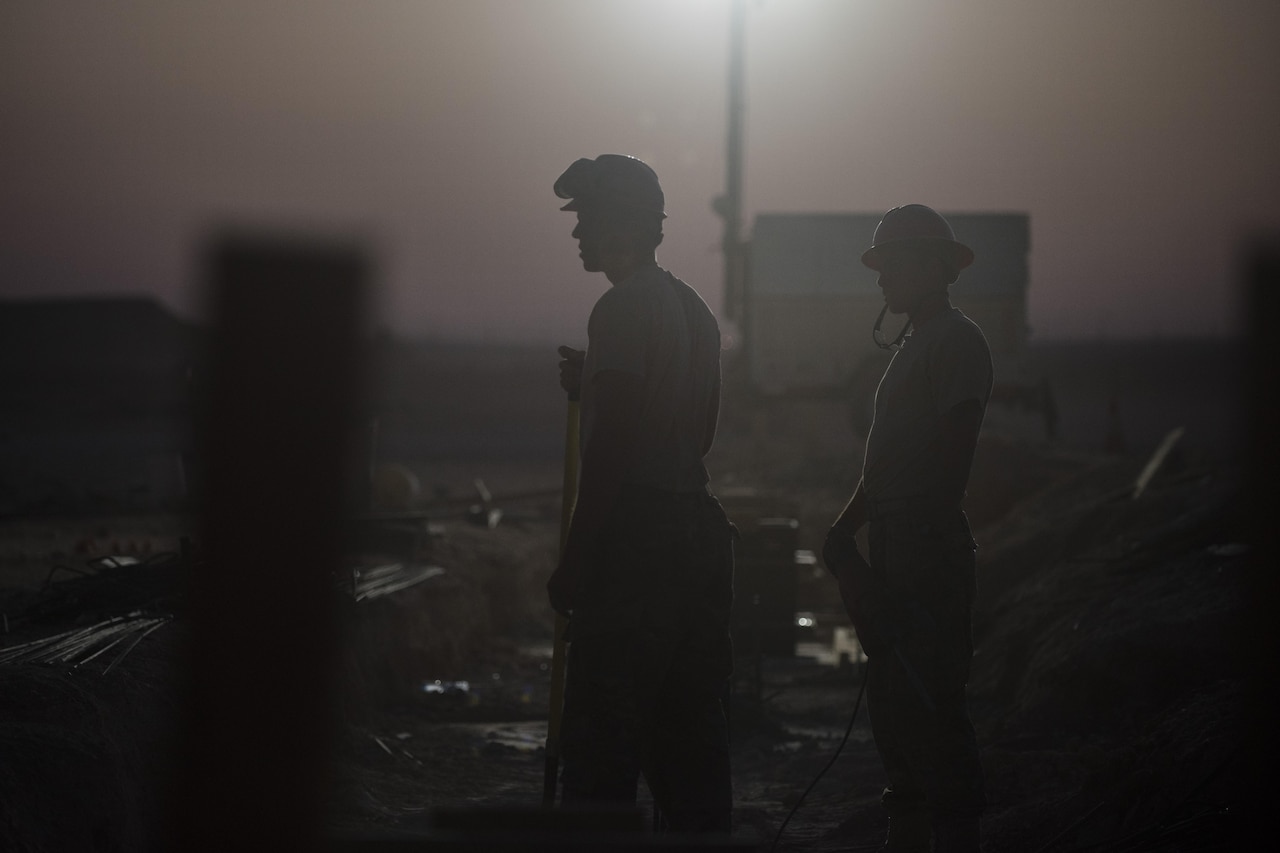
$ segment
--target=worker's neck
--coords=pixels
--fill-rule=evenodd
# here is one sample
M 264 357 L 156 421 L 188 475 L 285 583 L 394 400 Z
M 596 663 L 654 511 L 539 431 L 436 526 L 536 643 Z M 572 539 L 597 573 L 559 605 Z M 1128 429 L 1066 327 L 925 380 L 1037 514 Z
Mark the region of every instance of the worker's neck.
M 924 297 L 915 306 L 907 312 L 913 329 L 918 330 L 951 309 L 951 305 L 948 292 L 944 291 Z
M 656 253 L 651 253 L 632 254 L 611 258 L 603 265 L 603 271 L 611 285 L 616 285 L 629 278 L 638 270 L 643 267 L 656 265 Z

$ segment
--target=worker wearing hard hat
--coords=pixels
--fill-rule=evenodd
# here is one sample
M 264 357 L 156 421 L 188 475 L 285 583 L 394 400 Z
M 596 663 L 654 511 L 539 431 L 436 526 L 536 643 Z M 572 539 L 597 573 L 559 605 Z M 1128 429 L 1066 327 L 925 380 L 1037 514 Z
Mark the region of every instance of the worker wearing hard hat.
M 965 694 L 972 655 L 971 615 L 975 589 L 975 545 L 962 507 L 980 429 L 994 379 L 990 351 L 982 331 L 949 301 L 949 287 L 974 257 L 940 214 L 922 204 L 892 208 L 881 220 L 861 261 L 877 272 L 886 303 L 873 333 L 879 346 L 895 351 L 877 390 L 860 483 L 828 535 L 823 557 L 834 574 L 869 658 L 866 692 L 872 730 L 889 781 L 882 799 L 889 816 L 887 852 L 973 853 L 979 850 L 979 817 L 985 805 L 983 776 Z M 886 312 L 908 318 L 897 336 L 881 332 Z M 869 561 L 859 554 L 853 535 L 868 523 Z
M 578 217 L 574 232 L 584 270 L 604 273 L 610 284 L 590 314 L 586 352 L 562 346 L 561 383 L 572 394 L 581 391 L 582 457 L 578 498 L 561 561 L 547 586 L 553 608 L 570 617 L 568 665 L 562 740 L 564 803 L 634 803 L 641 772 L 671 830 L 729 832 L 731 808 L 727 721 L 722 702 L 732 665 L 729 625 L 732 596 L 732 527 L 709 489 L 704 459 L 716 432 L 720 387 L 720 337 L 716 319 L 696 291 L 657 264 L 655 251 L 661 240 L 666 201 L 654 171 L 637 158 L 609 154 L 574 162 L 555 184 L 555 192 Z

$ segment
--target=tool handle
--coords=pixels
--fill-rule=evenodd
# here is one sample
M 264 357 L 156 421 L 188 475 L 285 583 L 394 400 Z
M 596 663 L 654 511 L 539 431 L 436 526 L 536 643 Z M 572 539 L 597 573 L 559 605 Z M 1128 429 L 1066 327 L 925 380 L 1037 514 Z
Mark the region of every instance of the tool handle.
M 560 753 L 560 735 L 565 687 L 566 632 L 568 621 L 562 614 L 556 614 L 551 673 L 549 720 L 545 749 L 543 799 L 543 805 L 550 808 L 554 803 Z M 560 540 L 560 555 L 564 554 L 577 495 L 579 454 L 579 394 L 570 393 L 568 399 L 562 493 Z
M 580 402 L 577 395 L 569 394 L 566 424 L 565 451 L 563 463 L 562 498 L 560 536 L 560 555 L 564 554 L 577 495 L 579 467 L 579 418 Z

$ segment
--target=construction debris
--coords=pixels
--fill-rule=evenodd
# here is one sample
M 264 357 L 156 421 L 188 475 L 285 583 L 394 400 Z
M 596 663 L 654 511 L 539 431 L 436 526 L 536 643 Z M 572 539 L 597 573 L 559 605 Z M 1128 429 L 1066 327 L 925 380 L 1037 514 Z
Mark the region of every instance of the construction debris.
M 377 598 L 409 588 L 431 578 L 445 574 L 445 569 L 435 566 L 412 566 L 397 562 L 376 566 L 372 568 L 353 570 L 350 584 L 340 581 L 336 584 L 339 589 L 349 588 L 356 602 Z
M 94 660 L 127 641 L 133 640 L 114 656 L 103 672 L 110 671 L 149 634 L 172 620 L 171 614 L 155 616 L 136 611 L 125 616 L 108 619 L 87 627 L 67 631 L 19 644 L 0 651 L 0 664 L 61 664 L 79 667 Z
M 1134 485 L 1132 497 L 1136 500 L 1141 496 L 1169 457 L 1174 448 L 1185 432 L 1185 428 L 1180 426 L 1167 433 L 1141 472 Z

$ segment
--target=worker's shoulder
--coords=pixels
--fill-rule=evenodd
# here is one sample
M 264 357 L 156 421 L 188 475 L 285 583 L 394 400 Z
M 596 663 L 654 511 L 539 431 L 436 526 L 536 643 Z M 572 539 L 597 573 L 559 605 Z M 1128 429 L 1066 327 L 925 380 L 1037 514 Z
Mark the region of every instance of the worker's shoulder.
M 655 264 L 642 267 L 612 290 L 629 293 L 637 297 L 664 299 L 669 298 L 672 294 L 684 291 L 693 292 L 692 288 L 668 270 Z
M 596 304 L 597 309 L 633 311 L 678 300 L 685 303 L 696 303 L 710 315 L 710 310 L 695 289 L 670 272 L 655 265 L 642 268 L 622 282 L 612 287 L 599 298 Z
M 588 322 L 588 332 L 593 337 L 633 336 L 638 333 L 646 333 L 653 326 L 653 320 L 657 315 L 657 297 L 652 286 L 634 276 L 613 286 L 600 295 L 593 307 Z
M 962 360 L 981 359 L 990 360 L 990 348 L 986 338 L 980 327 L 957 308 L 953 309 L 928 327 L 928 332 L 921 342 L 922 350 L 920 355 L 930 360 L 942 359 L 948 361 L 958 359 Z
M 680 301 L 686 310 L 692 309 L 695 320 L 718 329 L 718 322 L 710 308 L 697 290 L 678 277 L 666 270 L 660 270 L 668 281 L 667 290 L 675 295 Z
M 670 274 L 656 266 L 645 266 L 638 269 L 623 280 L 613 285 L 601 295 L 597 304 L 606 304 L 633 301 L 649 298 L 661 288 L 666 286 L 666 281 Z
M 983 348 L 988 347 L 985 335 L 977 323 L 967 316 L 958 308 L 954 308 L 943 318 L 944 322 L 939 325 L 940 339 L 963 343 L 980 343 Z
M 599 296 L 593 310 L 593 314 L 609 314 L 618 313 L 633 314 L 652 301 L 650 289 L 640 282 L 633 276 L 625 281 L 611 287 Z

